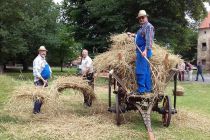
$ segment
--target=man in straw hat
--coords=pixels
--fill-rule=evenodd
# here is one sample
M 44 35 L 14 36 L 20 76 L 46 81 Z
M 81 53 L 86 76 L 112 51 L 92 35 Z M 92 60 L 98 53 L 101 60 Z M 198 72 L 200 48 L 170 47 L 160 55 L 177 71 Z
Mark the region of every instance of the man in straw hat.
M 152 55 L 152 47 L 154 36 L 154 28 L 152 24 L 148 22 L 148 16 L 145 10 L 140 10 L 137 17 L 138 21 L 139 21 L 140 27 L 136 34 L 135 34 L 128 32 L 128 35 L 134 37 L 135 37 L 136 51 L 136 76 L 138 87 L 137 92 L 140 94 L 151 93 L 152 88 L 151 71 L 150 66 L 148 60 Z
M 34 82 L 35 86 L 41 86 L 45 87 L 48 86 L 48 80 L 51 76 L 52 72 L 50 67 L 45 58 L 47 53 L 47 48 L 46 50 L 45 46 L 40 46 L 39 50 L 38 48 L 38 53 L 39 53 L 37 57 L 34 59 L 33 64 L 33 68 Z M 39 113 L 40 113 L 41 105 L 42 105 L 42 101 L 38 100 L 36 100 L 34 104 L 33 114 L 34 112 L 34 114 Z

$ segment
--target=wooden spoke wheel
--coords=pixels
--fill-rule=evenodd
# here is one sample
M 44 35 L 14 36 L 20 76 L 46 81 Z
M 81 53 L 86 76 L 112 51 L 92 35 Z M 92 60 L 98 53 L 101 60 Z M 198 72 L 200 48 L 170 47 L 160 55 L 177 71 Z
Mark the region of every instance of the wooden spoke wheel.
M 170 97 L 169 96 L 165 96 L 163 100 L 163 111 L 164 109 L 162 116 L 162 118 L 163 126 L 168 127 L 170 124 L 172 111 L 171 106 Z
M 120 120 L 121 122 L 120 117 L 120 109 L 119 96 L 117 93 L 115 97 L 116 101 L 116 107 L 115 105 L 116 109 L 116 124 L 119 125 L 121 124 Z

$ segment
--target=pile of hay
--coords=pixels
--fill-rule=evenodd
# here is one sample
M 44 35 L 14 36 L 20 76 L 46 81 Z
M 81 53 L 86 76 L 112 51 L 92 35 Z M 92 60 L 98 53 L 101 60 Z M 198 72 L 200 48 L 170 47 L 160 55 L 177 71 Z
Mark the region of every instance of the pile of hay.
M 5 109 L 11 113 L 15 113 L 17 115 L 23 116 L 28 114 L 30 113 L 31 114 L 33 110 L 33 104 L 34 100 L 38 98 L 42 99 L 44 103 L 43 104 L 41 111 L 45 113 L 45 114 L 49 116 L 51 115 L 55 115 L 59 114 L 59 109 L 61 106 L 60 100 L 59 99 L 59 95 L 63 90 L 68 88 L 71 89 L 78 91 L 83 94 L 89 99 L 93 100 L 95 99 L 95 95 L 93 89 L 89 86 L 87 81 L 83 80 L 82 77 L 71 76 L 69 77 L 59 77 L 54 81 L 51 83 L 49 83 L 49 86 L 44 88 L 45 87 L 36 87 L 33 85 L 23 85 L 14 90 L 14 92 L 12 96 L 7 104 Z
M 135 56 L 136 58 L 135 50 L 136 48 L 134 43 L 134 39 L 129 37 L 128 36 L 127 34 L 123 33 L 124 34 L 112 35 L 111 38 L 111 42 L 112 42 L 110 50 L 95 57 L 94 62 L 94 69 L 95 67 L 97 73 L 100 73 L 101 71 L 114 69 L 115 74 L 116 74 L 120 77 L 127 88 L 127 89 L 131 91 L 135 91 L 137 88 L 137 86 L 135 78 Z M 164 92 L 165 89 L 168 81 L 170 80 L 174 73 L 171 73 L 171 69 L 176 67 L 176 65 L 182 62 L 181 58 L 178 56 L 171 53 L 166 49 L 154 43 L 153 48 L 153 55 L 151 59 L 150 60 L 151 65 L 152 73 L 153 86 L 155 93 L 160 93 Z
M 94 100 L 95 98 L 95 96 L 93 88 L 89 85 L 87 80 L 85 80 L 81 77 L 74 76 L 70 76 L 68 77 L 60 77 L 55 81 L 54 81 L 57 91 L 61 92 L 62 91 L 65 89 L 69 88 L 72 89 L 79 91 L 82 93 L 83 93 L 84 96 L 90 98 L 88 99 Z

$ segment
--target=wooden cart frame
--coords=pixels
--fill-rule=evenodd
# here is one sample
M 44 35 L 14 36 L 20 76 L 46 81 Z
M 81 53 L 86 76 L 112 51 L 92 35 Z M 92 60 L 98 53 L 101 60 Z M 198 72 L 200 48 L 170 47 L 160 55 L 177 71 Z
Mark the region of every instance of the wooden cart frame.
M 151 93 L 152 94 L 144 95 L 133 95 L 129 93 L 127 93 L 126 88 L 123 83 L 117 75 L 112 71 L 109 75 L 109 81 L 108 88 L 109 86 L 108 97 L 108 111 L 113 112 L 116 114 L 116 124 L 119 125 L 121 124 L 121 113 L 124 113 L 130 110 L 138 110 L 138 111 L 143 119 L 144 123 L 145 126 L 148 132 L 148 136 L 150 140 L 154 140 L 156 138 L 155 137 L 152 130 L 151 123 L 151 118 L 150 116 L 152 111 L 155 111 L 162 115 L 162 118 L 163 126 L 168 127 L 170 124 L 172 114 L 178 113 L 177 112 L 176 107 L 176 103 L 177 97 L 176 99 L 177 83 L 177 71 L 175 71 L 173 75 L 174 81 L 173 98 L 174 96 L 173 109 L 172 106 L 171 101 L 169 96 L 168 95 Z M 114 112 L 111 106 L 111 98 L 112 90 L 115 95 L 115 107 Z M 158 107 L 158 103 L 163 101 L 163 103 L 162 107 Z M 124 106 L 123 108 L 122 110 L 122 106 Z

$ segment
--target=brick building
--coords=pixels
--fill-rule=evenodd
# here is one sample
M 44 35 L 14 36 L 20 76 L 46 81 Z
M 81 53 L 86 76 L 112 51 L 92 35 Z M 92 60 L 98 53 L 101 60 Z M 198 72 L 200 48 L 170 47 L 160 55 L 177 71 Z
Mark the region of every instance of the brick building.
M 197 53 L 197 62 L 199 62 L 200 61 L 203 65 L 206 70 L 210 70 L 210 12 L 209 12 L 207 17 L 203 20 L 199 26 L 198 35 Z

